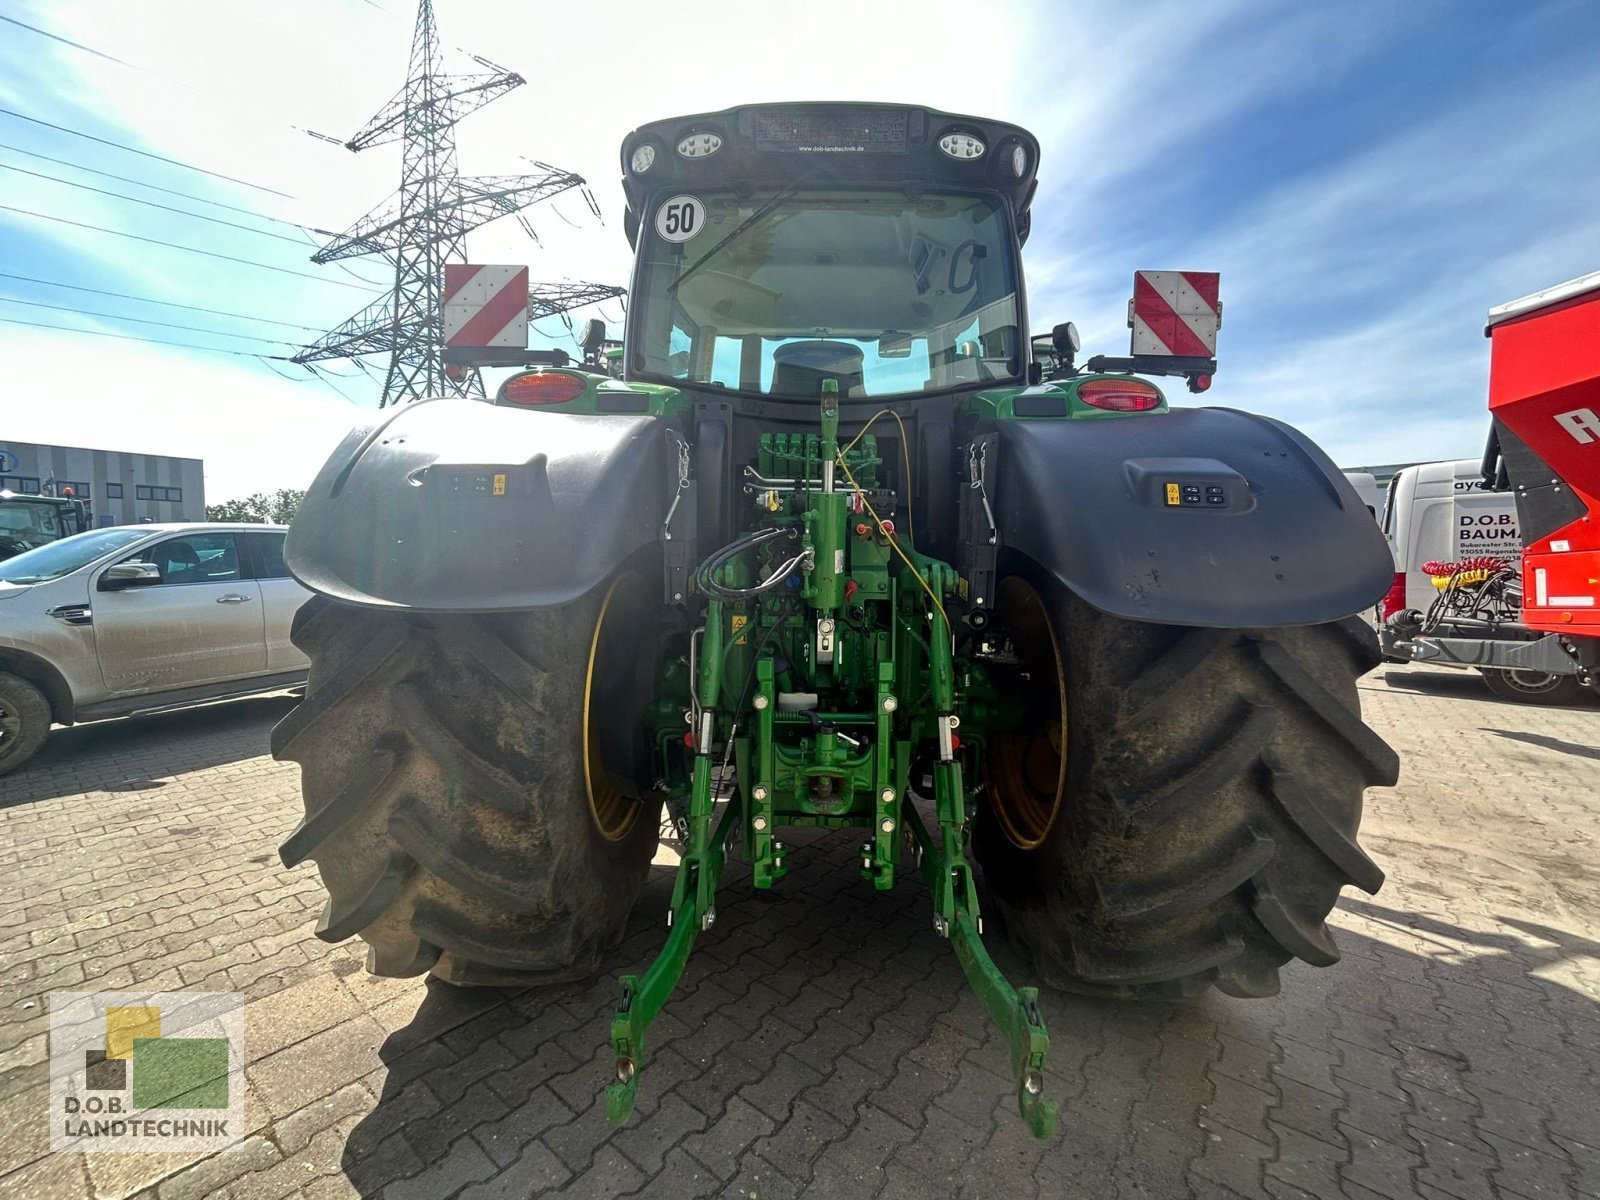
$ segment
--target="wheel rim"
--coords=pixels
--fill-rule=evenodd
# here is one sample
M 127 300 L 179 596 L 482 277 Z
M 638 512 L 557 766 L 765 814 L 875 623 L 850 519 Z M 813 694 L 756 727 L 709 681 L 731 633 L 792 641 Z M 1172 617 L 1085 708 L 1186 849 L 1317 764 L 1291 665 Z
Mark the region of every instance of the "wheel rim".
M 22 718 L 19 712 L 0 702 L 0 753 L 4 753 L 11 743 L 19 739 L 22 729 Z
M 596 680 L 609 670 L 617 669 L 617 658 L 626 658 L 625 647 L 628 639 L 621 639 L 623 646 L 613 644 L 620 640 L 606 636 L 616 630 L 636 629 L 643 610 L 642 580 L 636 572 L 626 572 L 617 576 L 608 588 L 596 619 L 590 645 L 585 679 L 582 718 L 585 787 L 592 817 L 597 830 L 609 841 L 620 841 L 632 830 L 641 805 L 618 790 L 604 766 L 595 724 L 601 717 L 592 706 Z
M 1509 686 L 1517 691 L 1528 694 L 1544 694 L 1557 690 L 1565 676 L 1527 670 L 1504 670 L 1501 675 Z
M 1026 690 L 1025 702 L 1033 727 L 1028 732 L 996 734 L 990 738 L 988 747 L 991 803 L 998 822 L 1008 839 L 1021 850 L 1032 850 L 1044 843 L 1060 815 L 1066 786 L 1068 716 L 1064 662 L 1045 604 L 1035 589 L 1019 576 L 1003 579 L 996 591 L 995 619 L 1010 632 L 1014 649 L 1033 678 L 1017 682 Z

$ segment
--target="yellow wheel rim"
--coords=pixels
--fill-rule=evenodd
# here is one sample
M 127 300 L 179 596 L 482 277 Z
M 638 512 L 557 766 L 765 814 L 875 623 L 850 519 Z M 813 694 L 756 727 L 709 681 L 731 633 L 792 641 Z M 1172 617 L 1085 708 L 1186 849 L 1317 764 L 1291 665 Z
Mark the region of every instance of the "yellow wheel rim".
M 1010 632 L 1015 651 L 1032 677 L 1025 685 L 1027 713 L 1034 732 L 999 734 L 991 737 L 988 751 L 991 801 L 995 815 L 1007 838 L 1022 850 L 1034 850 L 1046 840 L 1060 813 L 1067 783 L 1067 703 L 1064 661 L 1044 603 L 1036 590 L 1020 576 L 1009 576 L 1000 583 L 996 593 L 995 619 Z
M 607 590 L 596 619 L 587 661 L 582 714 L 584 779 L 590 809 L 596 828 L 609 841 L 620 841 L 630 832 L 639 813 L 639 803 L 623 795 L 613 784 L 601 757 L 595 721 L 605 718 L 595 712 L 592 705 L 595 681 L 605 671 L 619 669 L 612 653 L 602 653 L 603 635 L 611 621 L 619 624 L 612 627 L 626 628 L 641 613 L 643 592 L 642 580 L 636 572 L 625 572 L 616 577 Z

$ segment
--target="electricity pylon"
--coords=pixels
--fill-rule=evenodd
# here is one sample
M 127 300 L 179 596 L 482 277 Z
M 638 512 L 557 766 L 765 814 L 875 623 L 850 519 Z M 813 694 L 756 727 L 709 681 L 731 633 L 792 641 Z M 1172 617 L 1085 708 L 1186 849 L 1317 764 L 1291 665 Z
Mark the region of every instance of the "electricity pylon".
M 344 145 L 354 153 L 398 141 L 403 143 L 403 166 L 397 205 L 364 216 L 342 234 L 334 235 L 311 259 L 320 264 L 371 254 L 381 254 L 394 262 L 394 288 L 294 357 L 300 363 L 388 352 L 390 357 L 381 404 L 386 405 L 433 395 L 484 395 L 481 377 L 476 369 L 447 368 L 442 357 L 442 302 L 444 263 L 465 261 L 465 233 L 503 215 L 515 215 L 532 236 L 522 209 L 571 189 L 581 189 L 591 208 L 598 212 L 581 176 L 539 163 L 543 175 L 464 177 L 457 175 L 454 127 L 462 118 L 526 82 L 520 75 L 473 55 L 483 73 L 445 76 L 432 0 L 420 0 L 407 79 L 400 92 Z M 541 316 L 601 299 L 591 288 L 616 296 L 622 291 L 601 285 L 556 285 L 555 297 L 572 296 L 573 303 L 552 308 L 546 289 L 534 288 L 530 297 L 530 312 Z

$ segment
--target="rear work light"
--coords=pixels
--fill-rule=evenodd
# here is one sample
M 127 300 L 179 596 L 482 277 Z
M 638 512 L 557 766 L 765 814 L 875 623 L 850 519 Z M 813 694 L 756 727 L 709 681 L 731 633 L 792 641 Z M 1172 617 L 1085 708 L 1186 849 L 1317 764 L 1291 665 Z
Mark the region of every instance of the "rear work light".
M 1121 412 L 1141 412 L 1155 409 L 1161 404 L 1161 395 L 1153 385 L 1137 379 L 1089 380 L 1080 386 L 1077 395 L 1084 403 L 1100 409 Z
M 959 161 L 971 161 L 981 158 L 988 148 L 983 139 L 975 134 L 957 131 L 944 134 L 938 141 L 939 149 L 948 156 Z
M 539 406 L 561 404 L 575 399 L 587 390 L 589 384 L 582 376 L 559 370 L 538 370 L 512 376 L 501 384 L 496 402 L 521 406 Z
M 1407 581 L 1405 572 L 1398 572 L 1394 575 L 1391 587 L 1379 603 L 1379 619 L 1385 621 L 1394 614 L 1406 608 Z

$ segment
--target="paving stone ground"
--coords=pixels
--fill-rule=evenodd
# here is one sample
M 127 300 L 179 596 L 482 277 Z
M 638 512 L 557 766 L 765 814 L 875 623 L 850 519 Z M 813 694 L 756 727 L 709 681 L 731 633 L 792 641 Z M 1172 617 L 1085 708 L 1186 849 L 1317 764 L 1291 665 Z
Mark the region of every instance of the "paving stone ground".
M 1362 681 L 1368 716 L 1404 757 L 1400 786 L 1370 795 L 1364 842 L 1390 876 L 1379 896 L 1348 895 L 1331 919 L 1344 959 L 1332 969 L 1288 968 L 1279 998 L 1246 1002 L 1213 995 L 1185 1005 L 1119 1004 L 1047 995 L 1052 1087 L 1064 1104 L 1058 1135 L 1035 1143 L 1014 1114 L 1004 1045 L 967 989 L 949 946 L 934 935 L 920 882 L 875 897 L 854 875 L 852 837 L 793 838 L 792 873 L 775 895 L 759 896 L 733 866 L 718 916 L 656 1028 L 636 1119 L 621 1131 L 608 1127 L 601 1093 L 612 1063 L 604 1044 L 618 973 L 642 967 L 662 940 L 671 868 L 656 868 L 627 939 L 595 982 L 542 991 L 460 991 L 434 983 L 366 977 L 359 945 L 327 946 L 310 935 L 323 896 L 313 868 L 281 869 L 274 847 L 298 820 L 297 768 L 267 758 L 267 731 L 293 704 L 286 696 L 60 732 L 33 766 L 0 781 L 0 1196 L 44 1200 L 383 1196 L 395 1200 L 573 1197 L 1001 1197 L 1529 1200 L 1600 1196 L 1600 709 L 1543 709 L 1500 703 L 1467 674 L 1393 666 Z M 242 1149 L 211 1156 L 49 1154 L 45 1131 L 46 992 L 122 988 L 238 990 L 248 995 L 248 1127 Z M 996 955 L 1018 980 L 1027 969 L 1002 948 Z

